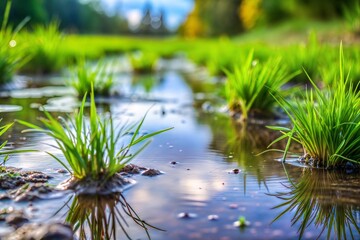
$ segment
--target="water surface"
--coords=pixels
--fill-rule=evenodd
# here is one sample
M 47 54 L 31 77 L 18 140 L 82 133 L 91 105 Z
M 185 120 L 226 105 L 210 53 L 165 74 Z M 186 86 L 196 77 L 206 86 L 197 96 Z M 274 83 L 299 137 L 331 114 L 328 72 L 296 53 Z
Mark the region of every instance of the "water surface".
M 102 113 L 110 112 L 116 122 L 138 121 L 147 113 L 146 119 L 142 129 L 144 133 L 170 127 L 175 129 L 155 137 L 149 147 L 136 157 L 133 163 L 142 166 L 162 170 L 164 174 L 156 177 L 132 176 L 138 183 L 123 192 L 124 198 L 142 220 L 163 230 L 149 229 L 151 239 L 296 239 L 301 232 L 303 239 L 315 239 L 318 235 L 321 239 L 327 237 L 326 219 L 332 219 L 341 226 L 347 237 L 351 238 L 350 229 L 355 239 L 360 239 L 359 229 L 360 215 L 359 175 L 306 169 L 292 164 L 284 164 L 275 160 L 278 156 L 271 154 L 256 155 L 265 150 L 275 135 L 262 125 L 254 125 L 244 129 L 226 114 L 213 111 L 212 102 L 218 99 L 207 92 L 214 89 L 195 78 L 173 71 L 165 71 L 151 76 L 133 76 L 121 72 L 116 75 L 117 84 L 114 90 L 119 95 L 109 98 L 97 98 L 99 109 Z M 32 83 L 32 89 L 3 90 L 0 109 L 10 109 L 0 112 L 3 124 L 16 119 L 20 119 L 38 123 L 37 118 L 42 116 L 41 105 L 56 115 L 65 115 L 78 106 L 79 102 L 72 91 L 61 86 L 63 78 L 43 79 L 37 84 Z M 124 229 L 117 222 L 106 224 L 108 233 L 122 239 L 125 235 L 124 230 L 134 239 L 147 239 L 147 233 L 122 211 L 117 197 L 106 200 L 76 199 L 71 193 L 61 198 L 34 202 L 33 206 L 40 210 L 29 212 L 34 222 L 51 221 L 63 221 L 67 218 L 84 224 L 84 233 L 88 237 L 94 234 L 87 226 L 104 220 L 101 214 L 91 222 L 84 223 L 84 219 L 77 219 L 69 214 L 69 209 L 75 209 L 83 214 L 87 213 L 92 214 L 91 209 L 114 216 L 122 213 L 130 226 L 123 225 Z M 56 184 L 67 179 L 70 175 L 55 172 L 62 167 L 45 153 L 25 153 L 12 156 L 7 164 L 30 170 L 40 170 L 55 176 L 49 183 Z M 22 127 L 17 125 L 0 140 L 9 139 L 9 148 L 31 149 L 35 148 L 51 152 L 61 158 L 61 153 L 50 147 L 53 142 L 49 137 L 35 133 L 21 134 Z M 324 221 L 309 221 L 303 232 L 299 231 L 303 225 L 302 221 L 307 211 L 313 211 L 314 216 L 326 216 Z M 15 203 L 11 201 L 2 201 L 0 207 L 13 206 L 17 208 L 27 208 L 28 203 Z M 272 209 L 290 200 L 294 204 L 292 209 L 273 222 L 276 217 L 286 209 L 287 205 Z M 251 224 L 242 228 L 236 227 L 232 224 L 242 216 Z M 0 223 L 0 234 L 12 230 L 3 223 Z M 303 201 L 314 204 L 312 209 L 302 208 Z M 291 221 L 296 214 L 300 217 L 298 222 Z M 324 224 L 326 230 L 321 234 Z M 190 217 L 183 219 L 184 214 Z M 335 218 L 340 215 L 344 218 Z M 331 236 L 337 233 L 331 232 Z

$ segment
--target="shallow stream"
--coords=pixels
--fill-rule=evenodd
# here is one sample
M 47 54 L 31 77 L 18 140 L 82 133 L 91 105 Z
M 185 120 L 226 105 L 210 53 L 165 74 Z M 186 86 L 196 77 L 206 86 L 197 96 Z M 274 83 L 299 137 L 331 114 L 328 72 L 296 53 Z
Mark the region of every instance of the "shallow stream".
M 360 192 L 359 188 L 360 176 L 356 174 L 338 173 L 300 167 L 296 162 L 283 164 L 276 159 L 279 155 L 268 153 L 256 155 L 265 150 L 275 135 L 263 126 L 256 123 L 244 129 L 223 110 L 213 105 L 218 99 L 208 91 L 208 86 L 196 78 L 196 73 L 186 74 L 173 70 L 167 70 L 152 76 L 133 76 L 128 73 L 119 72 L 116 76 L 117 85 L 114 89 L 117 95 L 110 98 L 97 98 L 101 112 L 110 112 L 116 122 L 138 121 L 147 113 L 142 131 L 146 133 L 174 126 L 172 130 L 154 137 L 152 143 L 132 162 L 137 165 L 160 170 L 165 174 L 153 177 L 138 175 L 131 176 L 137 183 L 123 192 L 124 198 L 144 221 L 165 231 L 149 228 L 151 239 L 297 239 L 304 218 L 311 212 L 316 219 L 309 218 L 301 238 L 305 239 L 326 238 L 328 234 L 327 224 L 331 220 L 351 238 L 351 231 L 354 239 L 360 239 L 359 227 L 360 221 Z M 61 86 L 66 79 L 59 77 L 38 78 L 29 76 L 20 79 L 17 89 L 1 91 L 0 107 L 1 125 L 17 119 L 38 123 L 37 118 L 42 115 L 39 106 L 44 105 L 48 111 L 63 115 L 77 107 L 79 103 L 71 89 Z M 19 203 L 10 200 L 0 201 L 0 208 L 11 207 L 25 209 L 32 222 L 65 221 L 75 197 L 70 193 L 59 197 L 34 201 L 29 208 L 29 202 Z M 116 199 L 76 199 L 73 206 L 84 214 L 96 208 L 111 215 L 122 213 L 128 224 L 122 227 L 117 224 L 104 224 L 109 227 L 102 232 L 116 232 L 116 239 L 125 239 L 125 232 L 133 239 L 147 239 L 147 232 L 124 214 Z M 38 170 L 53 176 L 49 183 L 55 185 L 69 178 L 69 174 L 56 172 L 62 167 L 47 154 L 40 152 L 13 154 L 6 165 L 31 170 Z M 9 139 L 9 148 L 22 149 L 39 149 L 43 151 L 50 151 L 62 159 L 61 153 L 49 145 L 54 144 L 53 140 L 41 134 L 31 133 L 21 133 L 22 126 L 16 125 L 0 139 Z M 276 217 L 286 209 L 288 205 L 273 209 L 289 200 L 295 207 L 273 222 Z M 14 230 L 3 222 L 0 222 L 0 237 Z M 246 218 L 246 226 L 240 227 L 233 224 L 242 216 Z M 94 233 L 84 225 L 88 240 Z M 298 222 L 291 224 L 295 215 L 300 216 Z M 337 235 L 331 226 L 331 238 Z M 287 193 L 284 198 L 278 193 Z M 96 223 L 90 219 L 90 225 Z M 33 89 L 22 88 L 24 85 Z M 119 211 L 112 211 L 118 207 Z

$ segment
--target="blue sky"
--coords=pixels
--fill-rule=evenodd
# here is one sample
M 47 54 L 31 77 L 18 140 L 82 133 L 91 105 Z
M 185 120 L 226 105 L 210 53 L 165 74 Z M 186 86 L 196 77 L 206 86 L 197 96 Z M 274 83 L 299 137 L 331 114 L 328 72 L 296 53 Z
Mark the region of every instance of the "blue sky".
M 186 18 L 186 17 L 193 8 L 193 0 L 102 0 L 104 5 L 110 12 L 116 10 L 120 11 L 128 19 L 131 26 L 135 28 L 139 22 L 143 14 L 144 8 L 147 4 L 151 4 L 154 14 L 159 13 L 162 9 L 165 13 L 165 25 L 171 29 L 176 29 Z

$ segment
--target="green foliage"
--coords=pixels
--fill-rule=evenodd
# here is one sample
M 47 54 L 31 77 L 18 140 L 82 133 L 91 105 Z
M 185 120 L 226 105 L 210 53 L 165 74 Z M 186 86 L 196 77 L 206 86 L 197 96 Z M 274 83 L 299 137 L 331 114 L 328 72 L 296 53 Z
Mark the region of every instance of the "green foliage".
M 296 74 L 289 74 L 289 73 L 286 67 L 279 58 L 274 59 L 270 59 L 263 63 L 257 62 L 253 57 L 253 52 L 251 51 L 246 60 L 239 65 L 234 67 L 233 72 L 227 71 L 226 72 L 228 78 L 225 85 L 225 90 L 227 99 L 230 109 L 237 112 L 241 112 L 243 121 L 247 121 L 249 113 L 254 114 L 256 113 L 267 114 L 271 113 L 276 102 L 273 96 L 279 96 L 284 93 L 281 87 L 291 79 Z
M 6 170 L 4 169 L 3 169 L 1 165 L 5 165 L 5 164 L 8 159 L 8 155 L 6 155 L 10 152 L 5 151 L 5 152 L 1 150 L 6 146 L 6 145 L 8 141 L 7 140 L 2 143 L 1 142 L 0 149 L 0 155 L 6 154 L 2 162 L 1 164 L 0 162 L 0 172 L 2 172 Z M 11 126 L 12 128 L 13 123 L 10 123 L 0 127 L 0 136 L 2 136 Z M 1 122 L 1 118 L 0 120 Z
M 94 95 L 110 96 L 110 91 L 114 83 L 113 80 L 113 75 L 110 70 L 108 65 L 103 62 L 105 61 L 100 61 L 94 66 L 91 65 L 84 60 L 80 60 L 77 66 L 73 72 L 73 76 L 72 80 L 67 83 L 74 88 L 81 99 L 86 93 L 91 91 L 93 85 L 94 89 Z
M 224 69 L 231 69 L 235 63 L 239 60 L 239 54 L 238 48 L 237 48 L 232 44 L 229 43 L 231 42 L 227 39 L 220 42 L 214 47 L 210 49 L 210 51 L 207 50 L 206 57 L 206 66 L 208 70 L 211 75 L 225 75 Z
M 45 128 L 40 127 L 25 121 L 17 120 L 20 123 L 32 129 L 26 131 L 34 131 L 43 133 L 53 138 L 57 142 L 57 147 L 64 155 L 65 161 L 60 159 L 48 152 L 52 156 L 72 174 L 78 180 L 89 178 L 96 181 L 102 180 L 106 181 L 118 172 L 150 143 L 149 140 L 151 137 L 166 131 L 170 129 L 161 130 L 145 135 L 141 135 L 140 130 L 145 119 L 145 116 L 139 123 L 128 126 L 115 126 L 111 117 L 105 118 L 101 118 L 97 113 L 94 96 L 94 92 L 92 90 L 90 106 L 90 115 L 88 125 L 84 114 L 84 110 L 86 102 L 86 94 L 84 97 L 79 111 L 75 113 L 73 120 L 67 121 L 61 117 L 59 121 L 45 111 L 46 118 L 42 118 L 41 121 Z M 127 145 L 119 141 L 128 136 L 130 132 L 134 132 L 131 138 Z M 135 152 L 131 151 L 133 147 L 142 144 Z M 119 149 L 118 145 L 123 144 Z
M 130 63 L 134 71 L 138 73 L 147 73 L 152 72 L 155 70 L 155 66 L 159 58 L 157 54 L 154 52 L 138 52 L 129 55 Z
M 26 72 L 45 73 L 49 73 L 59 71 L 65 64 L 66 57 L 64 54 L 64 49 L 62 48 L 63 42 L 63 35 L 59 31 L 59 23 L 53 22 L 46 26 L 39 25 L 35 27 L 34 31 L 29 32 L 22 36 L 26 41 L 29 46 L 28 49 L 28 54 L 32 56 L 31 60 L 21 69 Z
M 296 82 L 303 83 L 307 83 L 308 79 L 307 74 L 313 79 L 319 78 L 318 66 L 321 65 L 320 61 L 325 62 L 325 58 L 327 60 L 324 55 L 324 47 L 319 43 L 317 35 L 313 31 L 309 36 L 306 44 L 298 44 L 293 46 L 288 49 L 284 49 L 284 57 L 289 67 L 293 71 L 297 71 L 300 69 L 306 69 L 306 75 L 304 72 L 295 77 L 294 80 Z
M 276 127 L 271 128 L 280 131 L 284 134 L 277 140 L 288 138 L 288 144 L 285 150 L 284 161 L 291 141 L 299 142 L 303 147 L 306 155 L 310 155 L 315 165 L 324 166 L 328 168 L 342 166 L 349 161 L 359 164 L 360 154 L 360 92 L 356 93 L 348 77 L 344 75 L 343 56 L 342 47 L 340 47 L 340 66 L 337 84 L 327 91 L 321 91 L 312 80 L 313 89 L 307 90 L 301 100 L 296 99 L 294 105 L 289 101 L 279 97 L 277 99 L 290 118 L 292 124 L 292 128 Z
M 245 227 L 247 225 L 246 222 L 246 218 L 244 216 L 240 216 L 238 220 L 239 226 L 240 227 Z
M 11 0 L 8 0 L 6 5 L 3 19 L 0 32 L 0 37 L 1 35 L 0 42 L 0 85 L 11 81 L 13 76 L 16 71 L 28 61 L 28 56 L 25 55 L 24 50 L 21 44 L 17 41 L 16 36 L 19 30 L 21 29 L 28 19 L 26 19 L 20 24 L 19 24 L 17 28 L 13 30 L 13 29 L 7 26 L 9 14 L 11 7 Z
M 345 6 L 344 9 L 344 13 L 347 25 L 352 32 L 357 35 L 360 35 L 360 2 L 355 0 L 348 6 Z
M 358 91 L 360 82 L 360 66 L 358 63 L 360 60 L 360 48 L 356 47 L 352 47 L 354 48 L 349 48 L 349 52 L 346 56 L 346 62 L 347 64 L 343 66 L 343 71 L 348 74 L 349 82 L 354 86 L 354 90 Z M 328 60 L 324 62 L 320 68 L 321 82 L 326 86 L 330 88 L 335 88 L 338 83 L 340 77 L 338 68 L 334 67 L 339 65 L 339 60 L 338 58 L 335 60 L 328 58 Z M 350 54 L 350 50 L 352 53 L 354 54 Z

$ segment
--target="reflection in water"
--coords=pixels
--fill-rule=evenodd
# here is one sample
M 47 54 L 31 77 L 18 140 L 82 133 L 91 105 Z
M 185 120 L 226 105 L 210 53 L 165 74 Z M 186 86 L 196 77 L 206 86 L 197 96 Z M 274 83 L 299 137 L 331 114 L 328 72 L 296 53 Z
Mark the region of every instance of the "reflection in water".
M 273 208 L 280 208 L 285 207 L 286 209 L 277 216 L 273 221 L 277 220 L 286 213 L 294 211 L 294 215 L 292 219 L 292 225 L 300 223 L 299 230 L 299 238 L 303 237 L 304 233 L 308 227 L 312 225 L 321 230 L 319 236 L 326 233 L 328 240 L 333 235 L 338 239 L 343 239 L 350 238 L 355 239 L 359 237 L 360 231 L 359 227 L 360 221 L 359 215 L 360 213 L 360 201 L 359 176 L 348 175 L 330 171 L 310 169 L 305 168 L 299 182 L 289 187 L 289 192 L 279 193 L 274 195 L 283 201 L 283 203 Z
M 74 231 L 77 232 L 79 239 L 123 239 L 124 237 L 131 238 L 126 229 L 130 226 L 127 220 L 131 220 L 143 229 L 149 239 L 151 239 L 148 230 L 151 228 L 162 230 L 143 221 L 136 212 L 129 204 L 121 193 L 103 196 L 102 195 L 86 196 L 83 195 L 75 196 L 69 210 L 66 220 L 66 222 L 70 224 L 74 227 Z M 116 235 L 120 231 L 123 236 Z
M 143 89 L 147 94 L 151 92 L 155 86 L 160 85 L 163 78 L 158 76 L 150 75 L 134 75 L 132 79 L 132 83 L 131 84 L 133 89 L 135 89 L 139 87 Z
M 264 156 L 256 156 L 260 153 L 267 149 L 267 147 L 272 141 L 278 137 L 276 132 L 268 129 L 265 125 L 257 124 L 251 124 L 243 125 L 238 123 L 230 117 L 219 114 L 216 115 L 216 119 L 207 117 L 203 119 L 207 121 L 211 119 L 215 122 L 210 122 L 209 127 L 210 125 L 214 136 L 210 145 L 211 149 L 221 152 L 228 156 L 224 159 L 229 162 L 236 162 L 239 168 L 249 174 L 257 177 L 258 185 L 264 184 L 267 189 L 265 176 L 271 176 L 279 172 L 279 168 L 264 168 L 265 163 L 264 160 Z M 279 142 L 276 147 L 280 148 L 282 143 Z M 246 185 L 246 179 L 244 179 L 244 184 Z M 245 174 L 243 178 L 247 178 Z

